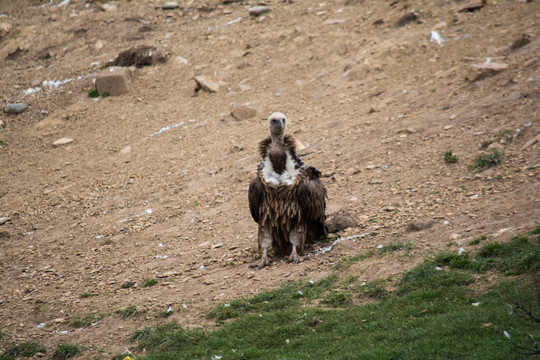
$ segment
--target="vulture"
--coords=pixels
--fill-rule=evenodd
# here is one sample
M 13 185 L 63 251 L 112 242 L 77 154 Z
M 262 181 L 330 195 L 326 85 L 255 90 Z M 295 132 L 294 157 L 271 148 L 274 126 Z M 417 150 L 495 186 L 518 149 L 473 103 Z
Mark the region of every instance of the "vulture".
M 268 122 L 270 136 L 259 143 L 259 152 L 262 159 L 258 166 L 257 176 L 251 180 L 248 190 L 248 197 L 251 216 L 258 225 L 258 244 L 263 253 L 261 259 L 250 266 L 260 269 L 271 264 L 268 254 L 268 249 L 272 246 L 275 255 L 289 254 L 288 261 L 297 264 L 302 254 L 305 244 L 319 239 L 327 234 L 325 223 L 325 214 L 327 191 L 325 187 L 319 179 L 321 174 L 315 167 L 304 164 L 296 152 L 296 140 L 285 132 L 287 125 L 287 119 L 284 114 L 276 112 L 270 115 Z

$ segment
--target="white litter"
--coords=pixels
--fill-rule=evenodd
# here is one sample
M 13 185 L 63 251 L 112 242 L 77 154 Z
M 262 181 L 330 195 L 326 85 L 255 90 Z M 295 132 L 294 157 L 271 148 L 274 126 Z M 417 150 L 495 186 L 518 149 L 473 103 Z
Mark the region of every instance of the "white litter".
M 462 255 L 464 252 L 465 251 L 463 247 L 460 247 L 458 251 L 458 255 Z
M 504 334 L 508 339 L 512 339 L 511 338 L 508 332 L 506 330 L 502 332 L 504 333 Z
M 70 2 L 70 0 L 63 0 L 62 2 L 55 6 L 56 7 L 60 7 L 68 5 Z
M 34 327 L 37 329 L 43 328 L 46 324 L 47 323 L 42 323 L 44 322 L 40 323 Z
M 152 137 L 161 133 L 178 127 L 183 125 L 184 123 L 185 122 L 182 122 L 169 126 L 164 127 L 159 130 L 151 135 L 151 137 Z
M 382 249 L 384 246 L 381 244 L 380 243 L 377 247 L 378 249 Z
M 231 20 L 225 23 L 224 25 L 229 25 L 242 21 L 243 19 L 244 18 L 241 17 L 237 18 L 233 20 Z
M 433 30 L 431 32 L 430 42 L 437 42 L 442 48 L 444 40 L 437 31 Z
M 319 253 L 325 253 L 331 250 L 333 246 L 337 244 L 339 242 L 345 240 L 349 240 L 353 239 L 362 238 L 370 234 L 366 233 L 361 233 L 363 234 L 354 235 L 346 237 L 341 237 L 337 239 L 330 245 L 319 249 Z
M 73 81 L 74 80 L 70 78 L 68 79 L 55 81 L 47 80 L 43 81 L 42 86 L 45 87 L 45 86 L 49 88 L 50 89 L 56 89 L 60 86 Z
M 477 307 L 480 305 L 480 302 L 474 302 L 476 303 L 472 303 L 471 305 Z

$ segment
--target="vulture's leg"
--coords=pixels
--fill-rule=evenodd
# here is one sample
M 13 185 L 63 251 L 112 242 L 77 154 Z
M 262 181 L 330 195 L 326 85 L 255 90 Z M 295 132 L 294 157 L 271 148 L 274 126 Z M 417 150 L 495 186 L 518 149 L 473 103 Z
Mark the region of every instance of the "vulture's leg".
M 300 227 L 297 228 L 292 230 L 291 230 L 289 234 L 289 240 L 292 245 L 292 250 L 287 262 L 291 263 L 298 264 L 300 258 L 297 253 L 297 247 L 299 247 L 301 243 L 302 232 Z
M 260 260 L 249 266 L 251 268 L 256 268 L 261 269 L 266 266 L 270 266 L 271 262 L 269 258 L 267 253 L 268 249 L 272 244 L 273 243 L 273 239 L 270 233 L 269 227 L 267 226 L 262 229 L 262 237 L 260 245 L 263 250 L 263 254 Z

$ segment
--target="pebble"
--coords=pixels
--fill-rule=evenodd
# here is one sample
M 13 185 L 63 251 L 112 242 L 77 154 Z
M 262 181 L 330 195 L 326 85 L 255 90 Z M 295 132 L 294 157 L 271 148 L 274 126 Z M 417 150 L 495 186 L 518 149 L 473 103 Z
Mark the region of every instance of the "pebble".
M 59 139 L 54 142 L 53 145 L 55 146 L 59 146 L 68 144 L 74 141 L 74 139 L 65 137 L 60 139 Z
M 3 109 L 5 113 L 12 114 L 17 114 L 21 113 L 27 109 L 28 107 L 28 105 L 23 103 L 12 103 L 14 104 L 9 104 L 5 105 Z
M 453 128 L 453 125 L 447 125 L 443 127 L 444 130 L 448 130 Z
M 266 13 L 270 12 L 271 10 L 269 7 L 265 6 L 254 6 L 256 7 L 249 8 L 249 10 L 248 11 L 250 16 L 257 17 Z
M 179 4 L 176 2 L 167 2 L 163 4 L 162 7 L 163 10 L 171 10 L 179 8 Z
M 10 219 L 9 217 L 8 217 L 0 217 L 0 225 L 2 225 L 11 220 Z
M 451 116 L 450 114 L 449 120 L 455 120 L 457 118 L 457 114 L 452 114 Z

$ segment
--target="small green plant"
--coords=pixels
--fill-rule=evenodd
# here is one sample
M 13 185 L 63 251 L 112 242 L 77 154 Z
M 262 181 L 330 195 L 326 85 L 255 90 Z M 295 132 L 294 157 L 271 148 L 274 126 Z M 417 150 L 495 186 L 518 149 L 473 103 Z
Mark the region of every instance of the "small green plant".
M 75 344 L 59 344 L 56 349 L 51 358 L 51 359 L 56 360 L 65 360 L 76 356 L 82 353 L 82 348 L 79 346 Z
M 444 152 L 444 161 L 447 163 L 457 163 L 458 161 L 458 157 L 455 155 L 454 155 L 452 150 L 451 150 Z
M 25 341 L 7 350 L 3 355 L 11 357 L 33 357 L 37 353 L 46 353 L 46 349 L 39 343 L 34 341 Z
M 144 327 L 146 328 L 136 330 L 131 337 L 130 337 L 128 341 L 130 342 L 134 342 L 143 340 L 147 339 L 152 335 L 153 331 L 154 330 L 150 327 Z
M 103 98 L 106 98 L 110 96 L 110 93 L 106 92 L 103 92 L 102 95 Z
M 88 92 L 88 96 L 92 98 L 97 98 L 99 95 L 98 90 L 94 88 L 94 89 L 89 90 Z
M 472 165 L 470 166 L 472 170 L 484 170 L 492 167 L 500 163 L 502 158 L 502 154 L 497 150 L 493 150 L 491 153 L 483 154 L 479 156 L 474 159 Z
M 133 304 L 121 309 L 117 310 L 117 313 L 121 315 L 123 319 L 124 318 L 135 317 L 142 315 L 144 312 L 143 310 L 140 310 L 138 306 L 134 304 Z
M 477 245 L 481 242 L 486 240 L 488 238 L 484 235 L 480 235 L 469 242 L 469 245 Z
M 143 287 L 150 287 L 155 285 L 159 282 L 155 279 L 144 279 Z
M 354 264 L 362 260 L 369 258 L 375 254 L 376 253 L 372 250 L 367 251 L 367 252 L 360 254 L 354 256 L 344 257 L 338 260 L 338 262 L 334 265 L 334 269 L 338 271 L 344 271 L 348 269 Z

